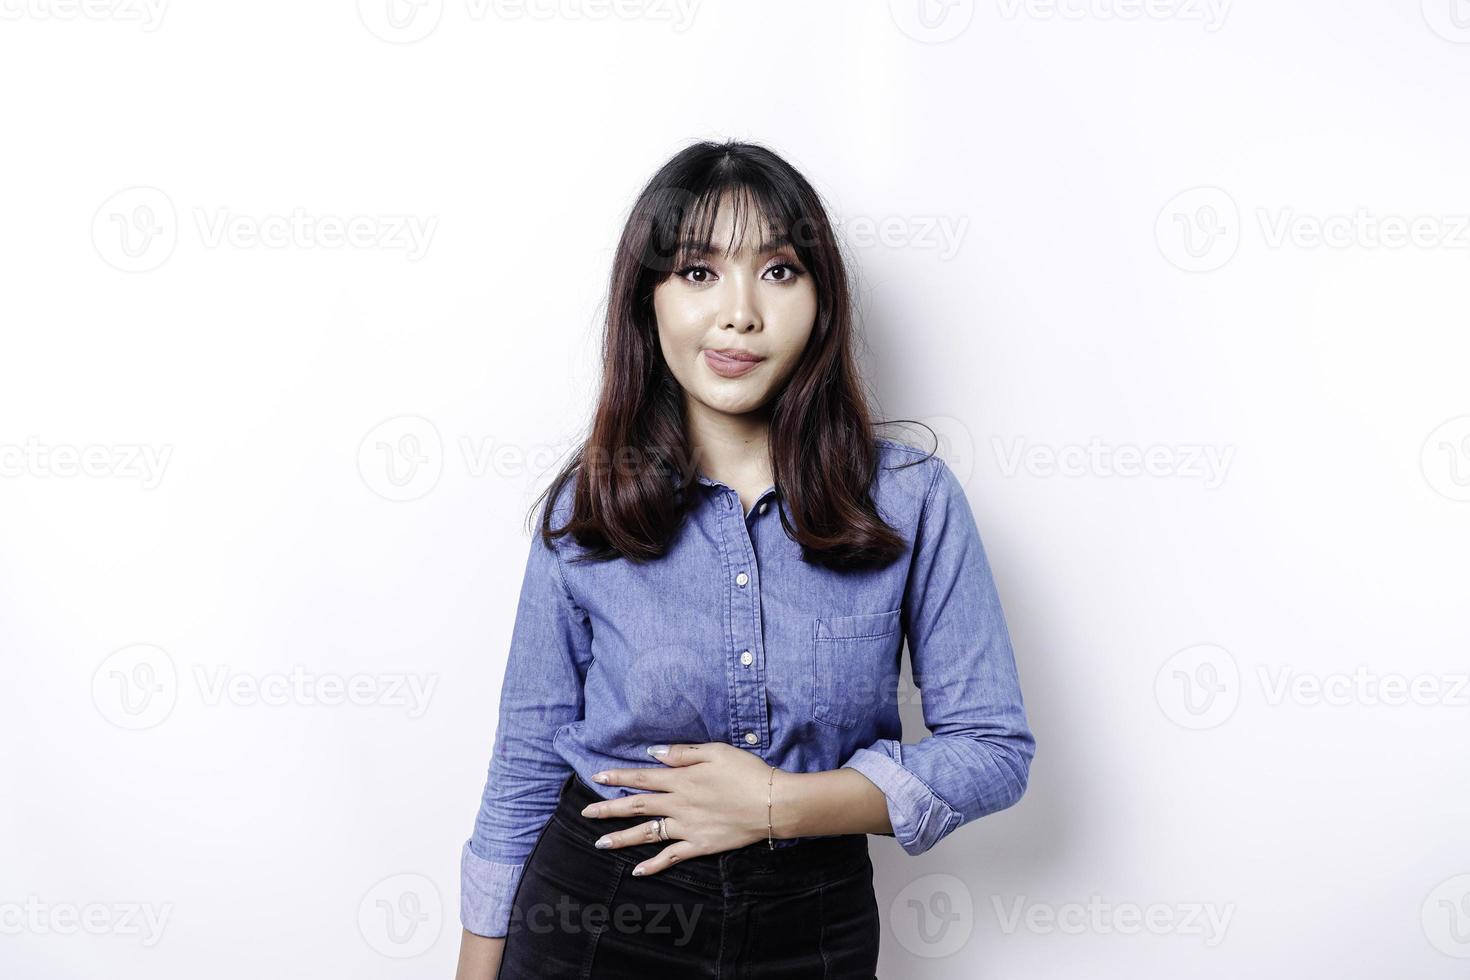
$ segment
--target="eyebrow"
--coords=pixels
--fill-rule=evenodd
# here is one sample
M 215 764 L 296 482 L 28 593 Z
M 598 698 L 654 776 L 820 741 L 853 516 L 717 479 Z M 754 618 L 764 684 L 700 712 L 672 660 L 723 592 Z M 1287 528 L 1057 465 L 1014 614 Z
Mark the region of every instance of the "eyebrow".
M 686 239 L 680 243 L 680 254 L 707 255 L 724 251 L 713 243 L 708 244 Z M 768 254 L 793 243 L 789 234 L 781 233 L 770 238 L 759 254 Z

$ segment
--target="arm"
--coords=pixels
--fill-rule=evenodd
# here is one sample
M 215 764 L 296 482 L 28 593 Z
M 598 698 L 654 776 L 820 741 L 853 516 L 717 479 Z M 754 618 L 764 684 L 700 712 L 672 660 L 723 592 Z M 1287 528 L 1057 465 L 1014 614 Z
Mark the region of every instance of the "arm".
M 931 736 L 913 744 L 885 738 L 855 752 L 843 768 L 863 774 L 884 797 L 893 835 L 908 854 L 920 854 L 965 823 L 1015 804 L 1025 792 L 1035 741 L 1027 723 L 1010 639 L 986 555 L 964 490 L 944 460 L 935 457 L 936 469 L 921 513 L 903 609 L 915 685 L 921 689 L 924 719 Z
M 455 980 L 495 980 L 498 974 L 504 947 L 504 937 L 483 937 L 463 929 Z
M 483 970 L 493 944 L 497 965 L 499 941 L 489 945 L 471 940 L 506 936 L 512 902 L 525 861 L 556 804 L 568 767 L 552 747 L 557 729 L 583 718 L 583 682 L 590 657 L 592 635 L 589 619 L 567 591 L 558 554 L 541 539 L 538 522 L 527 560 L 501 696 L 494 748 L 472 836 L 464 843 L 461 856 L 461 922 L 466 933 L 461 946 L 461 969 Z M 478 978 L 483 972 L 472 972 L 461 976 Z
M 840 768 L 836 770 L 808 773 L 780 771 L 771 784 L 771 823 L 773 836 L 783 838 L 853 834 L 893 834 L 885 795 L 872 781 L 854 769 Z

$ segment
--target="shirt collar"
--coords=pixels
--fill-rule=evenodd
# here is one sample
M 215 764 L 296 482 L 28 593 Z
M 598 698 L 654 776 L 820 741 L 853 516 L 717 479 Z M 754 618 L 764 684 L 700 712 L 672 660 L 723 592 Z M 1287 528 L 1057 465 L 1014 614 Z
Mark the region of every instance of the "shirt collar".
M 731 490 L 729 486 L 721 482 L 713 480 L 696 469 L 694 482 L 710 487 Z M 681 473 L 675 468 L 670 479 L 672 487 L 678 488 L 681 478 Z M 780 497 L 779 489 L 770 486 L 760 497 L 764 498 L 768 493 Z

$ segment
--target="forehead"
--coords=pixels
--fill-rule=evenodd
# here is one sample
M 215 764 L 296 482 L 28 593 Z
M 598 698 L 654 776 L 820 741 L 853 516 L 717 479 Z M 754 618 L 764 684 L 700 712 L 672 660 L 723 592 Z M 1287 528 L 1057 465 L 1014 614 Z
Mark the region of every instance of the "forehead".
M 769 218 L 748 198 L 738 201 L 728 192 L 716 205 L 708 205 L 687 216 L 680 246 L 686 251 L 697 253 L 762 254 L 774 251 L 790 243 L 790 238 L 781 225 Z M 715 211 L 713 221 L 709 220 L 712 207 Z M 707 241 L 700 237 L 701 230 L 707 237 Z

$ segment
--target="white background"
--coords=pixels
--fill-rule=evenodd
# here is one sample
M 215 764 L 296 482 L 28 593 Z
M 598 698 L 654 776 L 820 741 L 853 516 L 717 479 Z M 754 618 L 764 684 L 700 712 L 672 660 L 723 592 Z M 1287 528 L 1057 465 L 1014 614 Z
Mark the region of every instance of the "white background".
M 620 223 L 642 181 L 694 137 L 765 141 L 812 178 L 845 230 L 863 312 L 864 357 L 883 416 L 928 419 L 967 487 L 1007 609 L 1038 750 L 1026 798 L 914 858 L 875 838 L 885 978 L 1443 978 L 1470 970 L 1470 796 L 1466 783 L 1470 509 L 1469 136 L 1470 8 L 1463 0 L 1209 3 L 1204 0 L 842 2 L 427 3 L 393 22 L 383 2 L 208 4 L 2 0 L 4 182 L 0 189 L 0 657 L 0 974 L 18 978 L 449 977 L 457 944 L 458 859 L 479 798 L 526 548 L 525 511 L 585 422 L 597 380 L 600 304 Z M 352 218 L 356 239 L 333 245 L 332 228 Z

